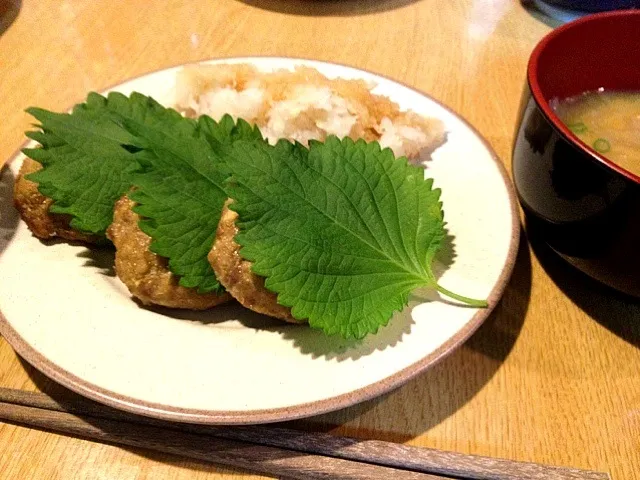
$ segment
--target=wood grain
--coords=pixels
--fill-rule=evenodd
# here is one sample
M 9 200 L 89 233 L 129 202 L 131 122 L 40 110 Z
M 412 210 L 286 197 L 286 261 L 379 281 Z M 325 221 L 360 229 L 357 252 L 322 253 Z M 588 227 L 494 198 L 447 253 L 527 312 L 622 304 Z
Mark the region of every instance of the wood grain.
M 210 455 L 207 459 L 235 466 L 244 466 L 248 461 L 251 470 L 273 472 L 264 466 L 259 455 L 250 451 L 250 444 L 258 445 L 257 452 L 262 452 L 263 445 L 307 454 L 307 460 L 319 455 L 381 466 L 471 480 L 608 480 L 608 475 L 603 473 L 463 454 L 376 440 L 362 440 L 317 432 L 307 432 L 268 425 L 224 426 L 217 427 L 164 421 L 136 415 L 111 408 L 79 396 L 62 401 L 58 401 L 43 393 L 4 388 L 0 387 L 0 420 L 10 420 L 63 432 L 74 433 L 94 439 L 102 439 L 101 434 L 92 429 L 86 429 L 84 420 L 74 421 L 70 415 L 52 416 L 51 411 L 95 419 L 105 419 L 119 421 L 124 424 L 141 424 L 155 427 L 155 432 L 171 438 L 172 445 L 176 443 L 175 432 L 186 432 L 206 436 L 212 443 L 219 439 L 246 442 L 242 463 L 238 464 L 229 456 Z M 357 470 L 353 466 L 339 462 L 332 463 L 325 458 L 317 458 L 313 461 L 306 461 L 303 472 L 308 478 L 314 474 L 318 476 L 332 474 L 337 478 Z M 265 465 L 269 468 L 278 469 L 275 473 L 285 473 L 294 468 L 300 468 L 297 460 Z M 358 471 L 363 475 L 371 475 L 375 478 L 393 473 L 396 479 L 402 473 L 374 469 Z M 122 435 L 108 439 L 127 444 L 133 440 L 126 438 L 127 426 L 117 426 Z M 181 453 L 198 459 L 203 452 L 199 450 L 186 449 Z M 157 449 L 161 447 L 156 443 L 136 445 Z M 11 405 L 31 407 L 28 411 L 21 408 L 11 409 Z M 280 459 L 287 456 L 285 451 L 278 453 Z M 221 449 L 216 444 L 216 452 Z
M 287 55 L 339 62 L 381 73 L 431 94 L 465 116 L 491 143 L 508 168 L 511 162 L 511 147 L 528 55 L 537 42 L 550 28 L 515 0 L 313 0 L 219 0 L 215 2 L 71 0 L 23 0 L 15 17 L 15 0 L 5 0 L 0 23 L 0 163 L 18 149 L 30 120 L 23 110 L 31 104 L 61 110 L 82 99 L 88 90 L 99 90 L 128 78 L 163 67 L 206 58 L 245 55 Z M 342 411 L 287 425 L 367 439 L 385 440 L 452 451 L 610 472 L 614 480 L 640 479 L 640 303 L 612 294 L 568 269 L 539 244 L 523 240 L 515 272 L 501 304 L 481 329 L 461 348 L 432 369 L 391 394 Z M 173 456 L 111 446 L 8 425 L 0 425 L 0 478 L 61 479 L 241 479 L 259 477 Z M 0 386 L 66 393 L 18 360 L 8 345 L 0 340 Z
M 322 456 L 314 455 L 265 446 L 183 432 L 96 417 L 81 418 L 71 414 L 16 405 L 0 403 L 0 418 L 8 421 L 89 439 L 121 445 L 137 447 L 235 467 L 283 478 L 303 480 L 380 480 L 392 478 L 400 480 L 447 480 L 444 477 Z M 583 478 L 598 478 L 589 476 Z

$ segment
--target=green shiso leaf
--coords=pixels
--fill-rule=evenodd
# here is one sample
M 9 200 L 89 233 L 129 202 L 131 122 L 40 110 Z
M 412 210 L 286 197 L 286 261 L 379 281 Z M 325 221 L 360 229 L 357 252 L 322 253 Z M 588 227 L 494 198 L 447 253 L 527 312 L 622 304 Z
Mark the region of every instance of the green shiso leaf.
M 26 155 L 42 164 L 43 169 L 28 175 L 28 179 L 38 183 L 39 192 L 53 200 L 50 212 L 71 215 L 70 226 L 77 230 L 102 236 L 112 220 L 114 202 L 131 187 L 130 174 L 139 167 L 132 152 L 136 151 L 136 139 L 114 121 L 114 114 L 127 114 L 143 121 L 146 111 L 157 108 L 157 104 L 147 97 L 133 94 L 130 99 L 120 94 L 111 94 L 106 98 L 91 92 L 85 104 L 77 105 L 72 114 L 51 112 L 38 108 L 30 108 L 26 111 L 39 121 L 38 130 L 27 132 L 27 136 L 41 144 L 41 148 L 29 148 L 22 150 Z
M 323 143 L 311 142 L 309 149 L 282 140 L 275 146 L 238 141 L 231 146 L 227 160 L 232 176 L 228 184 L 228 192 L 234 200 L 230 207 L 239 214 L 237 242 L 242 246 L 240 255 L 253 262 L 254 273 L 266 277 L 265 286 L 278 294 L 278 302 L 291 308 L 295 318 L 307 318 L 311 326 L 347 338 L 361 338 L 387 324 L 394 311 L 400 310 L 407 304 L 409 293 L 419 286 L 431 286 L 443 291 L 437 284 L 431 268 L 431 263 L 445 236 L 440 190 L 432 188 L 432 180 L 425 180 L 422 169 L 408 164 L 405 158 L 395 159 L 390 149 L 381 150 L 378 144 L 330 137 Z M 455 295 L 459 299 L 474 304 L 473 300 Z M 474 302 L 479 307 L 485 302 Z
M 430 286 L 451 297 L 479 308 L 487 303 L 458 295 L 438 285 L 430 265 L 445 236 L 440 192 L 418 167 L 408 164 L 405 158 L 396 159 L 390 149 L 381 150 L 379 143 L 329 137 L 324 143 L 312 141 L 309 148 L 282 140 L 274 146 L 267 143 L 256 128 L 226 116 L 218 123 L 205 115 L 194 121 L 144 95 L 111 93 L 106 97 L 93 93 L 70 114 L 57 114 L 33 107 L 27 111 L 41 123 L 26 135 L 42 145 L 23 152 L 43 165 L 43 169 L 27 177 L 39 184 L 40 193 L 53 199 L 52 212 L 70 214 L 72 228 L 101 236 L 112 221 L 114 202 L 126 192 L 137 204 L 135 211 L 141 215 L 140 228 L 152 238 L 151 251 L 169 259 L 169 269 L 180 278 L 180 284 L 202 292 L 223 291 L 207 259 L 226 198 L 233 198 L 231 208 L 239 213 L 237 239 L 243 257 L 252 262 L 255 274 L 265 277 L 265 286 L 278 294 L 278 302 L 291 308 L 295 318 L 308 319 L 311 326 L 347 338 L 361 338 L 387 324 L 393 313 L 407 305 L 409 293 L 417 287 Z
M 224 186 L 227 175 L 221 156 L 226 148 L 239 138 L 251 142 L 264 142 L 259 131 L 244 121 L 235 122 L 227 115 L 218 123 L 204 115 L 196 122 L 176 122 L 172 124 L 159 123 L 151 126 L 133 121 L 125 121 L 126 128 L 138 138 L 145 155 L 138 159 L 142 169 L 131 177 L 135 190 L 128 196 L 138 204 L 134 210 L 143 217 L 139 224 L 140 228 L 153 239 L 149 248 L 155 253 L 169 259 L 169 269 L 180 277 L 180 285 L 195 288 L 200 292 L 223 291 L 207 259 L 207 255 L 212 247 L 223 205 L 227 197 Z

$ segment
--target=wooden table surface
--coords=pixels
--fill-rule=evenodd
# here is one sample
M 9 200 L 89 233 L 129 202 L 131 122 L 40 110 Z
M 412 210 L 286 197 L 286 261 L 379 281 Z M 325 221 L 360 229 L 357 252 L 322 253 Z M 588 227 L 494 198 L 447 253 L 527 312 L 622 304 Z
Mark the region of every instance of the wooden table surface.
M 0 0 L 0 161 L 6 160 L 21 144 L 30 120 L 22 110 L 32 105 L 61 110 L 82 99 L 89 90 L 99 90 L 145 72 L 200 59 L 248 55 L 294 56 L 339 62 L 381 73 L 431 94 L 463 115 L 485 136 L 509 169 L 511 161 L 511 146 L 528 55 L 541 37 L 549 31 L 554 22 L 532 13 L 516 0 L 306 0 L 127 1 L 85 0 Z M 516 267 L 501 304 L 477 333 L 464 345 L 432 369 L 385 397 L 333 413 L 299 422 L 297 426 L 365 438 L 374 438 L 463 452 L 606 471 L 616 480 L 640 478 L 640 303 L 616 297 L 564 266 L 542 247 L 522 237 Z M 177 479 L 252 478 L 247 474 L 146 451 L 100 444 L 0 423 L 0 479 Z M 0 338 L 0 386 L 52 392 L 64 391 L 17 357 L 9 345 Z

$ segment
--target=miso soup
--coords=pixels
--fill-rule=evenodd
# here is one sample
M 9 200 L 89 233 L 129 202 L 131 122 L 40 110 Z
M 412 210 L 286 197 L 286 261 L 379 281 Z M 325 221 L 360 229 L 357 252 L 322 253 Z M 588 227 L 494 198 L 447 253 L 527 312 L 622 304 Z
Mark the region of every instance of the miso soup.
M 602 89 L 561 100 L 552 100 L 551 105 L 564 124 L 585 143 L 608 159 L 634 174 L 640 176 L 640 92 L 605 91 Z

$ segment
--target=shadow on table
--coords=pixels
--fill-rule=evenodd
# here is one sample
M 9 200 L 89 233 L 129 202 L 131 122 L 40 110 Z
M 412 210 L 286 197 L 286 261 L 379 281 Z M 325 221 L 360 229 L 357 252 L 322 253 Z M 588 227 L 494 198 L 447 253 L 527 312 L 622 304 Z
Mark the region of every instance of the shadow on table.
M 0 168 L 0 254 L 7 248 L 15 234 L 19 221 L 19 216 L 16 209 L 14 208 L 12 200 L 13 196 L 14 176 L 9 167 L 5 166 Z
M 551 28 L 556 28 L 561 25 L 565 23 L 565 21 L 561 19 L 555 18 L 540 10 L 535 4 L 532 0 L 521 0 L 521 4 L 530 15 L 540 22 L 546 25 Z
M 0 0 L 0 36 L 4 33 L 17 17 L 21 8 L 22 0 Z
M 529 240 L 534 253 L 546 273 L 570 300 L 593 319 L 618 336 L 632 345 L 640 349 L 640 300 L 620 293 L 600 283 L 571 266 L 550 249 L 541 239 L 529 230 Z
M 422 434 L 440 423 L 468 402 L 490 380 L 509 354 L 520 332 L 529 304 L 531 285 L 531 270 L 530 251 L 523 234 L 521 235 L 518 255 L 511 279 L 499 304 L 489 317 L 469 340 L 435 366 L 397 390 L 379 398 L 339 411 L 287 424 L 299 429 L 330 431 L 334 434 L 404 443 Z M 347 423 L 360 417 L 364 424 L 377 425 L 374 430 L 367 430 L 357 426 L 351 427 Z
M 258 8 L 291 15 L 308 16 L 348 16 L 365 15 L 397 9 L 416 2 L 420 0 L 237 0 L 248 5 Z

